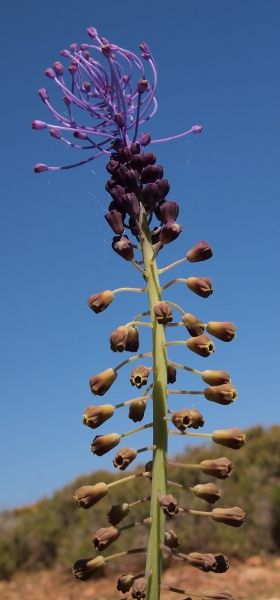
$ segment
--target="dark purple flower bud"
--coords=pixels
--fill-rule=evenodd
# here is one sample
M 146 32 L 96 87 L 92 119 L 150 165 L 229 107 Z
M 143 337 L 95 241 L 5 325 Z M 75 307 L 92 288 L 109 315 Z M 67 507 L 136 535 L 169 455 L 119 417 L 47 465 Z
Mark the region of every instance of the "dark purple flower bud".
M 150 134 L 146 133 L 144 133 L 140 135 L 139 140 L 139 144 L 143 147 L 147 146 L 151 141 L 151 137 Z
M 178 547 L 180 544 L 178 537 L 175 532 L 172 529 L 167 532 L 165 532 L 164 544 L 171 549 L 178 548 Z
M 177 218 L 179 213 L 179 206 L 176 202 L 172 201 L 165 201 L 159 206 L 159 210 L 156 215 L 157 217 L 159 212 L 160 214 L 160 220 L 165 224 L 169 221 L 176 221 Z
M 34 130 L 41 130 L 46 128 L 47 126 L 47 124 L 46 123 L 39 120 L 34 120 L 33 122 L 32 120 L 32 125 L 31 125 Z
M 111 144 L 112 149 L 114 149 L 116 151 L 121 148 L 125 146 L 124 145 L 122 141 L 118 138 L 116 138 Z
M 202 133 L 201 132 L 203 128 L 202 126 L 198 125 L 192 127 L 192 132 L 196 134 Z
M 96 39 L 96 38 L 98 35 L 96 28 L 92 27 L 91 27 L 87 28 L 87 30 L 88 34 L 91 39 Z
M 70 56 L 70 52 L 66 49 L 62 49 L 64 50 L 61 50 L 60 55 L 62 55 L 64 57 L 68 57 Z
M 80 46 L 80 50 L 83 51 L 87 50 L 89 46 L 90 45 L 83 43 L 85 44 L 81 44 Z
M 136 192 L 139 190 L 140 186 L 140 181 L 138 171 L 132 170 L 128 170 L 126 174 L 125 181 L 125 185 L 127 189 L 127 192 Z
M 71 48 L 72 52 L 76 52 L 78 45 L 77 43 L 73 43 L 70 45 L 70 50 Z
M 112 54 L 112 52 L 111 45 L 107 43 L 102 46 L 101 47 L 102 54 L 107 58 L 110 58 Z M 104 41 L 104 38 L 100 38 L 103 39 Z
M 129 218 L 129 226 L 131 234 L 138 238 L 139 234 L 139 228 L 138 228 L 136 223 L 134 219 L 133 218 Z
M 163 174 L 163 167 L 160 165 L 149 165 L 143 169 L 142 172 L 141 179 L 142 183 L 154 183 L 158 180 L 162 178 Z
M 51 129 L 50 128 L 49 132 L 52 137 L 56 139 L 61 139 L 61 134 L 59 130 L 55 128 Z
M 83 559 L 76 561 L 72 570 L 73 573 L 76 578 L 85 581 L 87 580 L 105 567 L 106 565 L 104 558 L 101 556 L 96 556 L 95 558 L 89 559 Z
M 213 292 L 212 283 L 210 278 L 205 278 L 203 277 L 199 278 L 193 277 L 189 277 L 186 282 L 187 287 L 193 292 L 203 298 L 208 298 Z
M 140 174 L 145 165 L 144 164 L 144 155 L 142 154 L 136 154 L 131 157 L 130 164 L 132 168 L 133 169 L 137 169 L 137 170 Z
M 53 79 L 55 78 L 55 74 L 54 72 L 51 68 L 47 68 L 45 71 L 45 74 L 48 78 Z
M 123 207 L 119 205 L 113 200 L 109 203 L 108 211 L 116 210 L 122 214 L 124 220 L 126 213 Z M 108 181 L 107 183 L 109 183 Z
M 135 142 L 132 142 L 130 146 L 130 151 L 132 155 L 135 155 L 140 153 L 140 144 Z
M 144 42 L 142 42 L 139 47 L 143 53 L 149 55 L 150 58 L 150 51 L 148 45 Z
M 172 384 L 176 382 L 176 368 L 173 364 L 169 363 L 171 364 L 167 364 L 167 382 L 168 384 Z
M 40 96 L 44 103 L 47 99 L 48 102 L 50 99 L 50 97 L 45 88 L 40 88 L 38 91 L 39 96 Z
M 116 525 L 128 515 L 130 511 L 130 507 L 128 503 L 122 503 L 124 504 L 116 505 L 112 505 L 106 516 L 107 521 L 112 525 Z
M 48 166 L 44 164 L 40 163 L 39 163 L 34 166 L 34 172 L 36 173 L 40 173 L 48 170 Z
M 70 106 L 71 102 L 71 101 L 67 96 L 63 96 L 63 98 L 62 98 L 66 106 Z
M 114 121 L 116 124 L 118 128 L 123 128 L 124 124 L 124 119 L 122 114 L 120 113 L 116 113 L 114 117 Z
M 170 185 L 167 179 L 163 178 L 158 180 L 157 179 L 156 183 L 158 187 L 158 200 L 160 200 L 165 199 L 170 190 Z
M 144 203 L 148 205 L 151 209 L 155 209 L 156 203 L 158 199 L 158 187 L 156 183 L 148 183 L 143 190 L 143 197 Z
M 129 162 L 131 158 L 131 150 L 129 147 L 125 146 L 126 147 L 119 148 L 117 151 L 117 160 L 118 160 L 123 163 L 125 162 Z
M 73 76 L 76 72 L 77 70 L 77 66 L 75 64 L 71 64 L 68 68 L 69 73 Z
M 57 76 L 62 76 L 64 71 L 64 68 L 62 64 L 58 61 L 56 61 L 53 66 L 54 66 L 54 69 Z
M 148 80 L 146 80 L 142 79 L 138 81 L 137 86 L 137 90 L 140 95 L 142 95 L 146 90 L 147 92 L 148 84 Z
M 123 236 L 119 239 L 115 237 L 113 239 L 112 247 L 115 252 L 126 260 L 129 261 L 133 260 L 134 256 L 133 244 L 132 243 L 127 237 L 128 236 Z
M 120 162 L 112 159 L 111 158 L 109 162 L 106 166 L 106 170 L 112 175 L 114 171 L 114 168 L 118 166 Z
M 117 203 L 118 204 L 122 204 L 122 198 L 125 193 L 125 189 L 124 187 L 120 185 L 116 185 L 110 192 L 110 194 L 112 197 Z
M 131 575 L 122 575 L 122 577 L 120 577 L 117 583 L 117 590 L 122 592 L 123 594 L 128 592 L 132 586 L 134 581 L 134 577 Z
M 159 237 L 161 229 L 160 227 L 155 227 L 151 233 L 152 240 L 153 244 L 157 244 L 159 241 Z
M 128 171 L 128 169 L 124 164 L 120 163 L 118 163 L 115 167 L 112 174 L 114 179 L 118 181 L 119 183 L 124 184 L 126 180 L 126 176 Z
M 90 91 L 90 89 L 91 87 L 89 82 L 84 82 L 84 86 L 83 86 L 86 93 L 89 93 Z
M 188 251 L 187 255 L 186 255 L 189 262 L 198 262 L 210 259 L 213 255 L 212 249 L 211 248 L 207 242 L 203 241 L 201 241 L 196 244 L 192 249 Z
M 88 136 L 86 133 L 79 131 L 75 131 L 73 135 L 74 137 L 74 138 L 82 140 L 87 140 Z
M 118 211 L 116 210 L 112 210 L 105 215 L 105 218 L 108 223 L 116 235 L 122 235 L 122 234 L 124 230 L 124 226 L 122 214 Z
M 156 156 L 155 154 L 151 152 L 147 152 L 146 154 L 140 155 L 143 157 L 144 165 L 145 167 L 149 165 L 155 165 L 156 161 Z
M 163 227 L 160 234 L 159 238 L 162 244 L 168 244 L 176 239 L 182 231 L 182 227 L 177 223 L 174 221 L 168 221 Z
M 117 181 L 116 180 L 112 179 L 112 178 L 108 180 L 105 185 L 105 188 L 108 193 L 110 193 L 111 190 L 115 187 L 117 182 L 115 182 Z M 114 204 L 114 201 L 113 202 Z M 111 208 L 110 209 L 111 211 Z
M 128 193 L 130 194 L 125 194 L 122 198 L 122 202 L 123 206 L 130 217 L 135 218 L 137 218 L 139 214 L 139 202 L 137 196 L 133 193 Z

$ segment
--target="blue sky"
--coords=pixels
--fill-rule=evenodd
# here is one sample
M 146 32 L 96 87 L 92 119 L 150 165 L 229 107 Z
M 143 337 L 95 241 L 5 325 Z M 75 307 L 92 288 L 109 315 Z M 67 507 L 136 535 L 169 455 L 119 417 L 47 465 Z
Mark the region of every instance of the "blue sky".
M 211 276 L 215 293 L 207 300 L 194 296 L 182 283 L 172 287 L 167 297 L 206 322 L 210 320 L 232 320 L 237 326 L 237 337 L 230 345 L 217 341 L 215 354 L 206 361 L 182 347 L 171 348 L 169 358 L 198 369 L 219 368 L 228 370 L 239 393 L 239 400 L 228 408 L 208 403 L 202 396 L 186 401 L 174 396 L 170 399 L 172 409 L 196 406 L 206 418 L 205 432 L 237 426 L 244 429 L 257 423 L 267 426 L 280 421 L 278 382 L 279 360 L 278 331 L 279 289 L 279 73 L 280 52 L 279 30 L 280 6 L 278 1 L 176 0 L 170 1 L 105 3 L 45 0 L 20 2 L 12 0 L 1 9 L 1 36 L 4 58 L 1 65 L 3 88 L 2 96 L 1 293 L 2 336 L 1 353 L 1 410 L 0 437 L 1 479 L 0 508 L 32 503 L 80 475 L 102 467 L 111 468 L 114 451 L 100 459 L 90 454 L 89 445 L 96 433 L 81 425 L 82 410 L 95 401 L 88 388 L 88 378 L 121 361 L 123 355 L 114 355 L 109 349 L 109 334 L 148 307 L 142 295 L 118 295 L 109 310 L 96 316 L 85 306 L 88 296 L 103 289 L 141 285 L 141 275 L 111 250 L 111 231 L 103 218 L 110 199 L 104 188 L 107 177 L 105 158 L 67 172 L 32 173 L 34 163 L 65 164 L 79 160 L 76 153 L 50 137 L 46 131 L 34 132 L 30 127 L 32 119 L 49 120 L 48 112 L 36 92 L 44 85 L 52 97 L 54 85 L 43 73 L 72 42 L 88 42 L 86 27 L 93 26 L 110 41 L 136 52 L 142 40 L 148 42 L 157 63 L 159 78 L 157 98 L 160 107 L 148 129 L 154 139 L 177 134 L 198 123 L 203 125 L 203 134 L 152 147 L 172 186 L 168 198 L 180 203 L 179 221 L 184 230 L 179 239 L 159 255 L 160 267 L 184 256 L 197 241 L 205 238 L 215 251 L 211 261 L 194 265 L 184 264 L 162 278 L 163 283 L 174 277 Z M 103 400 L 114 404 L 136 396 L 129 383 L 130 368 L 121 371 L 117 381 Z M 103 427 L 101 433 L 131 429 L 131 421 L 127 421 L 125 408 Z M 179 374 L 178 389 L 204 389 L 198 377 Z M 140 449 L 151 440 L 149 431 L 126 441 Z M 171 454 L 183 448 L 185 441 L 171 436 Z M 168 339 L 187 339 L 182 327 L 173 329 Z M 149 335 L 141 330 L 141 352 L 149 351 Z

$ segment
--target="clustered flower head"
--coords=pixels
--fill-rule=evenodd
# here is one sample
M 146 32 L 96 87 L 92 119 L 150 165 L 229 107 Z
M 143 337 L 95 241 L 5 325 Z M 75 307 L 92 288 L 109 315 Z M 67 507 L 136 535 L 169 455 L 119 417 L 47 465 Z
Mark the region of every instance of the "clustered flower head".
M 34 120 L 31 127 L 36 130 L 48 129 L 52 137 L 75 149 L 89 151 L 89 158 L 63 167 L 50 167 L 39 162 L 35 167 L 35 173 L 51 170 L 68 169 L 85 164 L 106 153 L 108 157 L 106 191 L 110 197 L 106 220 L 113 233 L 112 247 L 114 260 L 118 255 L 141 273 L 141 288 L 121 288 L 95 293 L 88 298 L 88 306 L 97 315 L 109 308 L 118 292 L 145 292 L 149 308 L 128 323 L 117 326 L 108 339 L 113 356 L 131 354 L 116 366 L 108 368 L 89 379 L 90 390 L 94 396 L 113 395 L 112 387 L 120 369 L 137 360 L 130 373 L 130 382 L 137 397 L 117 403 L 93 404 L 84 409 L 82 423 L 92 429 L 98 428 L 115 416 L 115 410 L 128 406 L 128 419 L 136 424 L 144 420 L 148 402 L 153 404 L 153 420 L 128 431 L 95 435 L 89 448 L 96 458 L 115 450 L 123 438 L 150 428 L 153 432 L 152 445 L 137 449 L 129 445 L 119 447 L 113 459 L 113 466 L 120 471 L 127 470 L 142 452 L 153 451 L 152 459 L 145 463 L 144 470 L 108 483 L 103 482 L 78 488 L 73 496 L 79 508 L 90 509 L 108 495 L 111 487 L 139 477 L 145 478 L 151 487 L 150 495 L 130 503 L 127 498 L 110 508 L 106 516 L 108 526 L 99 528 L 92 538 L 94 548 L 102 553 L 121 536 L 125 541 L 125 530 L 138 525 L 150 528 L 145 547 L 124 550 L 121 556 L 140 553 L 146 558 L 144 573 L 124 574 L 117 580 L 117 590 L 136 599 L 159 600 L 161 588 L 189 596 L 183 590 L 161 584 L 161 563 L 166 556 L 183 560 L 205 572 L 225 573 L 229 565 L 227 557 L 218 553 L 193 552 L 187 555 L 177 550 L 184 542 L 173 529 L 165 530 L 166 520 L 172 518 L 175 522 L 179 513 L 211 518 L 213 522 L 238 528 L 244 523 L 245 514 L 241 508 L 214 508 L 211 512 L 191 509 L 191 495 L 209 504 L 220 502 L 221 493 L 215 483 L 202 480 L 204 476 L 224 480 L 232 474 L 233 464 L 226 456 L 202 461 L 197 466 L 172 462 L 168 455 L 168 435 L 209 437 L 215 444 L 237 450 L 245 444 L 245 434 L 236 427 L 205 434 L 198 433 L 206 422 L 198 407 L 183 408 L 174 402 L 174 394 L 199 394 L 202 405 L 207 400 L 226 407 L 237 399 L 237 392 L 227 371 L 208 369 L 201 371 L 171 361 L 168 347 L 178 343 L 201 358 L 210 360 L 216 348 L 210 335 L 217 339 L 217 351 L 221 342 L 230 342 L 235 338 L 236 328 L 232 322 L 210 321 L 206 323 L 162 295 L 173 284 L 183 282 L 186 296 L 191 292 L 203 299 L 202 303 L 214 293 L 210 277 L 195 275 L 192 271 L 196 264 L 210 259 L 213 254 L 211 246 L 204 240 L 193 245 L 184 258 L 159 270 L 156 261 L 159 250 L 168 251 L 169 244 L 175 242 L 184 228 L 177 222 L 180 204 L 169 198 L 170 184 L 150 147 L 153 143 L 168 141 L 191 133 L 200 134 L 203 128 L 197 124 L 186 132 L 156 141 L 142 128 L 156 112 L 157 68 L 148 45 L 144 42 L 140 45 L 141 57 L 99 36 L 95 27 L 87 29 L 90 40 L 79 46 L 75 43 L 60 53 L 68 63 L 67 77 L 63 64 L 58 61 L 44 72 L 60 89 L 63 103 L 61 113 L 53 107 L 46 88 L 39 89 L 39 95 L 57 124 Z M 73 570 L 75 577 L 84 581 L 106 567 L 106 562 L 115 556 L 98 556 L 76 561 Z M 176 383 L 178 368 L 201 377 L 203 389 L 192 391 L 169 388 Z M 173 466 L 195 469 L 199 475 L 193 487 L 170 481 Z M 188 262 L 189 276 L 172 280 L 164 286 L 160 286 L 160 274 L 184 262 Z M 151 507 L 145 519 L 122 525 L 122 521 L 133 514 L 136 505 L 142 502 Z M 187 490 L 190 500 L 187 507 L 181 507 L 167 487 L 174 484 Z M 153 352 L 141 350 L 140 326 L 151 328 Z M 204 600 L 234 600 L 230 593 L 207 590 L 196 596 Z M 167 342 L 168 328 L 180 326 L 184 339 Z M 181 313 L 179 322 L 175 321 L 175 311 Z M 168 429 L 168 421 L 174 428 Z

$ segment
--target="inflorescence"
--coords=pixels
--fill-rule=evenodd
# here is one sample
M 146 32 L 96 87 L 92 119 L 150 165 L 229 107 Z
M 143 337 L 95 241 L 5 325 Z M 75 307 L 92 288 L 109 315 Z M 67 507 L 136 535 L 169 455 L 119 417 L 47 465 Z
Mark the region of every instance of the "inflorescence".
M 48 128 L 51 136 L 76 149 L 90 150 L 90 157 L 77 163 L 62 167 L 50 167 L 40 163 L 35 166 L 35 172 L 70 168 L 87 163 L 104 154 L 108 154 L 107 172 L 111 175 L 104 187 L 112 199 L 105 217 L 114 234 L 111 249 L 141 273 L 146 286 L 138 288 L 120 288 L 92 294 L 88 300 L 88 305 L 96 315 L 107 309 L 118 292 L 147 293 L 149 308 L 131 321 L 118 327 L 110 336 L 110 349 L 115 353 L 130 352 L 132 356 L 92 377 L 89 382 L 93 396 L 103 396 L 113 385 L 119 370 L 134 361 L 138 361 L 130 376 L 131 385 L 140 390 L 140 395 L 119 404 L 97 404 L 88 406 L 83 413 L 83 423 L 94 430 L 114 416 L 116 410 L 128 406 L 128 418 L 136 424 L 144 419 L 147 401 L 153 404 L 153 421 L 125 432 L 96 435 L 91 445 L 91 453 L 101 456 L 117 447 L 124 438 L 149 428 L 153 431 L 151 445 L 141 449 L 125 446 L 118 448 L 112 464 L 121 471 L 125 471 L 141 452 L 152 451 L 152 459 L 147 462 L 143 471 L 107 484 L 102 482 L 77 489 L 74 497 L 79 507 L 89 509 L 109 494 L 111 487 L 139 477 L 150 480 L 151 494 L 130 504 L 113 505 L 106 516 L 109 526 L 98 529 L 93 538 L 93 545 L 99 553 L 92 558 L 78 560 L 72 569 L 76 578 L 86 580 L 105 568 L 108 560 L 140 553 L 146 556 L 141 574 L 124 574 L 117 581 L 117 590 L 131 598 L 157 600 L 162 589 L 204 600 L 233 600 L 229 591 L 191 592 L 165 585 L 162 581 L 162 564 L 165 557 L 184 561 L 205 572 L 225 573 L 229 565 L 227 557 L 218 553 L 208 554 L 194 552 L 187 555 L 178 551 L 179 540 L 174 530 L 165 531 L 166 518 L 172 518 L 181 513 L 204 517 L 234 527 L 240 527 L 244 522 L 245 513 L 239 507 L 215 508 L 210 511 L 200 511 L 178 505 L 177 499 L 169 493 L 169 487 L 183 488 L 211 505 L 220 500 L 220 491 L 213 482 L 199 483 L 192 487 L 168 480 L 169 474 L 174 466 L 197 470 L 205 475 L 223 480 L 232 474 L 233 464 L 225 457 L 203 461 L 199 464 L 174 463 L 168 456 L 168 435 L 205 437 L 226 448 L 239 449 L 245 442 L 245 435 L 239 428 L 203 433 L 194 430 L 202 429 L 206 420 L 197 408 L 189 408 L 173 411 L 169 405 L 169 395 L 202 395 L 206 400 L 227 406 L 236 400 L 237 392 L 225 370 L 198 370 L 173 362 L 169 356 L 169 346 L 182 345 L 205 359 L 215 351 L 213 337 L 224 342 L 231 342 L 235 336 L 235 324 L 228 322 L 202 321 L 162 295 L 172 284 L 183 282 L 192 293 L 207 299 L 213 292 L 211 278 L 204 277 L 177 278 L 161 287 L 159 278 L 161 274 L 184 262 L 195 263 L 210 259 L 213 251 L 207 242 L 201 241 L 188 251 L 185 257 L 161 269 L 157 268 L 156 259 L 158 252 L 181 235 L 182 227 L 178 222 L 179 204 L 166 198 L 171 187 L 153 152 L 145 150 L 149 144 L 175 139 L 190 133 L 200 133 L 203 127 L 196 125 L 187 131 L 172 138 L 152 140 L 150 134 L 138 131 L 156 112 L 157 69 L 147 43 L 140 44 L 143 62 L 134 54 L 99 37 L 95 28 L 91 27 L 87 30 L 93 44 L 70 45 L 70 50 L 62 50 L 60 55 L 70 59 L 71 86 L 67 87 L 64 80 L 64 68 L 58 61 L 44 73 L 60 87 L 69 118 L 53 109 L 46 88 L 39 89 L 39 95 L 59 125 L 33 120 L 32 127 L 37 130 Z M 149 529 L 147 545 L 104 557 L 100 554 L 129 529 L 135 526 L 145 526 Z M 195 374 L 207 387 L 201 390 L 175 390 L 169 387 L 176 382 L 177 368 Z M 143 502 L 150 503 L 146 519 L 119 526 L 134 507 Z M 138 354 L 140 343 L 139 330 L 141 326 L 151 328 L 152 350 Z M 170 342 L 165 339 L 168 327 L 182 326 L 189 333 L 189 338 Z M 94 125 L 82 125 L 85 113 L 76 121 L 79 108 L 85 111 Z M 82 145 L 72 143 L 63 137 L 69 131 Z M 149 64 L 152 80 L 147 80 L 143 61 Z M 179 320 L 173 323 L 173 308 L 179 313 Z M 155 216 L 158 224 L 152 229 L 151 222 Z M 132 242 L 125 232 L 137 239 Z M 135 259 L 138 252 L 142 255 Z

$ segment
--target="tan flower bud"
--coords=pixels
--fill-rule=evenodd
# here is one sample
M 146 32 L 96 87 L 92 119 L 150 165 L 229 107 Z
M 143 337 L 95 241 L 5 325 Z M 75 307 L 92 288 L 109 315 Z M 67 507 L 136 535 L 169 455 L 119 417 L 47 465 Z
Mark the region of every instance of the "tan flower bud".
M 127 593 L 130 589 L 134 581 L 134 576 L 132 575 L 121 575 L 123 576 L 119 578 L 117 584 L 117 590 L 122 592 L 123 594 Z
M 191 428 L 198 429 L 199 427 L 203 427 L 205 423 L 204 419 L 200 412 L 196 409 L 190 409 L 189 411 L 191 418 L 192 422 L 190 426 Z
M 147 580 L 143 578 L 138 578 L 134 583 L 131 590 L 131 595 L 133 599 L 140 600 L 146 598 L 147 584 Z
M 207 334 L 204 334 L 199 336 L 188 339 L 186 343 L 189 349 L 195 353 L 203 357 L 207 357 L 211 355 L 215 350 L 215 346 L 213 342 Z
M 232 383 L 231 382 L 230 376 L 226 371 L 222 370 L 205 370 L 203 373 L 202 378 L 204 382 L 211 386 L 215 386 L 220 385 Z
M 224 342 L 229 342 L 233 340 L 233 339 L 236 335 L 235 330 L 236 332 L 236 327 L 233 323 L 229 322 L 209 322 L 206 328 L 207 332 Z
M 146 403 L 145 399 L 140 401 L 136 401 L 130 404 L 128 417 L 136 423 L 142 421 L 143 418 L 145 413 L 146 407 Z
M 104 550 L 114 542 L 121 535 L 121 531 L 122 530 L 117 527 L 111 526 L 111 527 L 99 529 L 93 538 L 92 541 L 96 549 L 100 551 Z
M 120 441 L 120 435 L 116 433 L 111 433 L 113 434 L 108 434 L 96 436 L 93 441 L 90 447 L 92 453 L 98 456 L 102 456 L 118 445 Z
M 204 298 L 208 298 L 213 292 L 211 279 L 209 278 L 202 278 L 191 277 L 186 280 L 187 287 L 191 290 L 191 291 Z
M 228 405 L 233 402 L 237 399 L 237 390 L 230 384 L 224 384 L 222 385 L 214 386 L 205 388 L 204 393 L 205 398 L 210 401 L 215 402 L 222 405 Z
M 158 323 L 161 324 L 165 325 L 173 320 L 172 311 L 171 306 L 165 302 L 159 301 L 154 303 L 154 312 Z
M 224 479 L 232 474 L 233 467 L 232 463 L 225 457 L 224 457 L 213 460 L 205 460 L 200 463 L 200 468 L 203 473 L 210 475 L 219 479 Z
M 212 249 L 206 241 L 200 241 L 188 251 L 187 255 L 186 255 L 188 260 L 193 263 L 203 261 L 211 258 L 213 255 Z
M 216 508 L 212 510 L 212 519 L 217 522 L 219 522 L 235 527 L 240 527 L 245 521 L 245 514 L 243 510 L 238 507 L 231 508 L 225 509 L 220 508 Z
M 99 483 L 92 486 L 83 486 L 79 488 L 75 491 L 74 499 L 75 499 L 78 506 L 87 509 L 91 507 L 108 494 L 109 490 L 106 484 L 102 482 Z
M 115 410 L 113 405 L 109 404 L 105 404 L 100 406 L 95 406 L 91 405 L 86 408 L 83 417 L 83 424 L 93 429 L 97 428 L 113 416 Z
M 91 392 L 95 395 L 103 396 L 108 390 L 111 386 L 117 377 L 117 374 L 115 370 L 110 368 L 95 376 L 90 379 L 89 383 L 91 390 Z
M 197 552 L 193 552 L 193 553 L 188 554 L 188 560 L 189 564 L 197 568 L 198 568 L 204 572 L 208 572 L 213 571 L 213 570 L 215 566 L 216 562 L 215 558 L 213 554 L 202 554 Z
M 130 505 L 126 503 L 122 503 L 124 504 L 116 505 L 112 505 L 106 516 L 107 521 L 112 525 L 117 525 L 128 515 L 130 511 Z
M 122 352 L 125 350 L 128 331 L 128 328 L 125 326 L 120 326 L 112 333 L 109 339 L 110 343 L 110 349 L 114 352 Z
M 90 296 L 87 302 L 88 305 L 94 312 L 96 314 L 103 312 L 110 304 L 114 299 L 114 294 L 109 290 L 107 290 L 100 293 L 96 294 Z
M 150 370 L 144 366 L 140 365 L 139 366 L 132 370 L 130 380 L 131 384 L 139 389 L 147 384 L 147 382 L 150 372 Z
M 132 327 L 128 327 L 126 342 L 125 346 L 125 350 L 131 352 L 137 352 L 139 348 L 139 335 L 138 328 L 134 326 L 130 326 Z
M 172 384 L 176 382 L 176 368 L 174 365 L 169 363 L 168 365 L 167 363 L 167 384 Z
M 182 320 L 186 327 L 189 333 L 192 337 L 196 337 L 202 335 L 204 331 L 204 327 L 195 325 L 197 323 L 201 323 L 201 320 L 196 317 L 190 313 L 186 313 L 182 316 Z
M 197 497 L 201 498 L 208 502 L 208 503 L 213 504 L 220 499 L 220 492 L 216 485 L 212 483 L 208 483 L 206 484 L 199 484 L 194 487 L 194 491 Z
M 175 498 L 171 495 L 164 495 L 166 496 L 161 496 L 159 499 L 159 503 L 163 511 L 167 516 L 172 517 L 178 513 L 179 511 L 176 498 Z
M 225 556 L 221 554 L 217 554 L 219 555 L 215 555 L 216 565 L 214 571 L 214 572 L 219 573 L 223 573 L 227 571 L 229 567 L 229 562 L 226 556 Z
M 165 532 L 165 535 L 164 544 L 171 549 L 176 549 L 180 544 L 178 537 L 174 531 L 172 530 L 167 531 L 169 532 Z
M 102 556 L 98 556 L 91 559 L 83 559 L 76 561 L 72 570 L 73 573 L 76 578 L 85 581 L 87 580 L 105 567 L 106 565 L 104 558 Z
M 220 592 L 215 591 L 211 590 L 207 590 L 202 593 L 202 600 L 234 600 L 234 598 L 228 590 L 227 590 Z
M 177 411 L 172 414 L 171 420 L 174 425 L 181 431 L 185 431 L 185 429 L 191 427 L 192 421 L 190 414 L 188 409 L 182 409 L 181 411 Z
M 224 446 L 233 449 L 238 449 L 242 447 L 245 443 L 246 439 L 246 435 L 240 429 L 236 428 L 225 430 L 214 430 L 212 437 L 213 442 Z
M 137 455 L 137 451 L 133 448 L 122 447 L 117 453 L 113 461 L 114 466 L 122 471 L 126 469 L 129 465 L 135 459 Z

